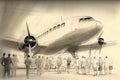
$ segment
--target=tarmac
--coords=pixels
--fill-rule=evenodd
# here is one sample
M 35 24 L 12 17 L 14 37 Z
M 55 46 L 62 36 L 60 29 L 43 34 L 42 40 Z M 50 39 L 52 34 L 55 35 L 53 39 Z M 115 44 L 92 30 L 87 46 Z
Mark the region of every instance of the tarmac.
M 6 78 L 0 78 L 0 80 L 116 80 L 120 80 L 120 74 L 114 73 L 107 75 L 100 75 L 96 76 L 90 75 L 84 75 L 76 74 L 75 72 L 67 73 L 58 74 L 57 72 L 46 72 L 41 75 L 37 75 L 37 73 L 30 72 L 30 76 L 29 79 L 26 78 L 26 74 L 25 69 L 19 69 L 18 71 L 17 69 L 17 73 L 16 77 Z

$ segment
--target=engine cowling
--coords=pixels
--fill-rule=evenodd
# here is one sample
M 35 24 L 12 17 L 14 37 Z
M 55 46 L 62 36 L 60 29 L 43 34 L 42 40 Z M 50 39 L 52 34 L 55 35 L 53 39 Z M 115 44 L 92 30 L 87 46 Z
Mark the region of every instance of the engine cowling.
M 98 41 L 99 44 L 102 45 L 104 44 L 104 39 L 103 38 L 99 38 Z
M 24 44 L 25 42 L 24 47 L 29 47 L 30 44 L 31 48 L 34 48 L 37 44 L 36 38 L 33 36 L 26 36 L 24 40 Z

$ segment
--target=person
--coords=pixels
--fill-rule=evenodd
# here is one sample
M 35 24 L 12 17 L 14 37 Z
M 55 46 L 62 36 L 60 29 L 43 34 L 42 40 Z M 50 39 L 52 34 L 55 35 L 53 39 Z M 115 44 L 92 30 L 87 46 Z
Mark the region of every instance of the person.
M 98 62 L 98 69 L 99 75 L 102 75 L 103 74 L 102 70 L 103 72 L 103 61 L 101 57 L 99 57 Z
M 49 60 L 49 71 L 53 70 L 52 69 L 52 57 L 50 57 Z
M 38 57 L 35 61 L 36 66 L 37 70 L 37 74 L 40 74 L 41 76 L 41 63 L 42 59 L 41 61 L 41 56 L 38 56 Z
M 45 62 L 45 67 L 46 71 L 49 71 L 49 58 L 47 56 Z
M 109 64 L 109 74 L 111 74 L 113 69 L 113 63 L 110 59 Z
M 26 70 L 26 76 L 28 80 L 29 78 L 29 73 L 31 64 L 31 60 L 29 55 L 27 55 L 27 59 L 26 57 L 24 64 L 25 62 Z
M 51 64 L 51 71 L 54 71 L 55 67 L 55 60 L 53 56 L 51 58 L 51 62 L 50 60 Z
M 12 61 L 14 65 L 12 66 L 11 64 L 11 71 L 12 75 L 11 73 L 12 77 L 15 76 L 16 76 L 16 71 L 18 63 L 17 65 L 18 61 L 18 59 L 16 55 L 13 54 Z
M 80 60 L 78 56 L 76 59 L 76 63 L 75 61 L 76 65 L 76 73 L 79 74 L 80 64 Z
M 98 67 L 97 63 L 98 64 L 96 57 L 94 55 L 92 62 L 93 72 L 95 77 L 97 75 Z
M 67 59 L 65 58 L 61 61 L 64 61 L 62 63 L 63 71 L 66 72 L 67 66 Z
M 6 63 L 3 62 L 5 58 L 5 54 L 6 55 L 4 52 L 3 55 L 0 59 L 1 67 L 1 72 L 2 70 L 1 74 L 2 72 L 1 77 L 4 77 L 4 74 L 3 74 L 5 71 L 4 72 L 5 68 L 4 64 Z
M 30 69 L 31 67 L 33 74 L 35 72 L 36 64 L 35 63 L 36 57 L 34 56 L 32 56 L 31 60 L 31 64 Z
M 57 58 L 56 64 L 57 62 L 57 72 L 60 73 L 61 73 L 61 70 L 62 60 L 60 56 Z
M 90 74 L 91 73 L 92 63 L 92 58 L 93 57 L 89 56 L 86 61 L 87 66 L 86 64 L 87 68 L 87 74 Z
M 71 61 L 71 57 L 68 57 L 67 62 L 67 72 L 70 73 Z
M 41 63 L 41 74 L 44 73 L 45 63 L 45 56 L 42 56 Z
M 5 69 L 4 72 L 4 77 L 6 77 L 6 72 L 7 74 L 7 75 L 10 79 L 10 74 L 11 64 L 14 65 L 10 56 L 12 55 L 8 54 L 8 57 L 3 59 L 2 61 L 2 65 L 3 65 Z
M 83 75 L 86 75 L 86 57 L 84 56 L 82 56 L 81 63 L 81 71 Z
M 105 56 L 104 61 L 104 73 L 107 74 L 108 74 L 109 67 L 109 63 L 108 56 Z

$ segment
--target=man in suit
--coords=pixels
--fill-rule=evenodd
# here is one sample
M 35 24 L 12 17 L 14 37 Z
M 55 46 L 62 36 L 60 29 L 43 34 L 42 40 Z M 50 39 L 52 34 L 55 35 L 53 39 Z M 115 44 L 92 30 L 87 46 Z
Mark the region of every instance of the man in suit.
M 10 79 L 10 74 L 11 64 L 14 65 L 10 56 L 10 54 L 8 54 L 8 57 L 3 59 L 2 62 L 3 67 L 4 65 L 4 72 L 3 76 L 6 77 L 6 72 L 7 74 L 7 75 Z
M 4 68 L 4 64 L 3 60 L 5 59 L 5 53 L 3 53 L 3 56 L 0 58 L 1 68 L 2 73 L 1 71 L 2 75 L 0 76 L 4 77 L 4 73 L 3 75 L 5 69 Z

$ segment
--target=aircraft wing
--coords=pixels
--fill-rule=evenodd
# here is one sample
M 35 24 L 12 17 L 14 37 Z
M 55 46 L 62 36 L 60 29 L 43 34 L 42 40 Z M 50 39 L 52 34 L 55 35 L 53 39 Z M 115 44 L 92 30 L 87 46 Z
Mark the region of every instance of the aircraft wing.
M 98 44 L 98 42 L 95 42 L 90 44 L 85 44 L 78 46 L 73 46 L 68 48 L 67 51 L 71 53 L 72 53 L 72 51 L 76 50 L 77 51 L 81 51 L 79 52 L 89 50 L 91 46 L 91 49 L 97 50 L 100 49 L 101 46 Z M 117 43 L 112 41 L 108 41 L 106 44 L 102 45 L 102 47 L 107 47 L 116 45 Z
M 22 43 L 24 42 L 20 42 L 20 40 L 18 40 L 12 37 L 5 36 L 1 36 L 0 39 L 1 47 L 5 48 L 8 49 L 6 48 L 10 49 L 19 50 L 19 47 L 24 44 Z
M 80 45 L 78 51 L 83 51 L 91 49 L 89 48 L 92 47 L 90 48 L 96 50 L 100 49 L 101 46 L 98 44 L 98 42 L 94 42 L 94 43 L 84 45 Z M 118 43 L 111 41 L 109 41 L 103 45 L 102 46 L 103 47 L 107 47 L 116 45 Z

